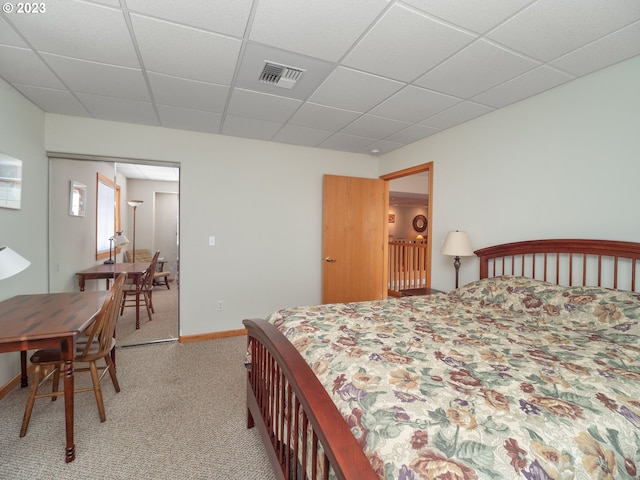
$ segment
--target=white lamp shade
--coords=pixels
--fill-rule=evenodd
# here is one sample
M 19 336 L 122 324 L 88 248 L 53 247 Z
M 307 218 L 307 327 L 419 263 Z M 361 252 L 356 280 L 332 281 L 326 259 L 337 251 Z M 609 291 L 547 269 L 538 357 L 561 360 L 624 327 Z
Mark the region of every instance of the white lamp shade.
M 10 277 L 18 273 L 27 268 L 30 264 L 30 262 L 14 251 L 10 248 L 5 246 L 0 248 L 0 280 Z
M 114 237 L 115 241 L 114 240 L 115 246 L 116 247 L 122 247 L 127 245 L 131 243 L 130 242 L 129 240 L 124 234 L 120 233 L 116 233 Z
M 459 257 L 468 256 L 473 256 L 474 252 L 465 231 L 450 231 L 447 235 L 441 250 L 441 254 L 449 256 L 455 256 Z

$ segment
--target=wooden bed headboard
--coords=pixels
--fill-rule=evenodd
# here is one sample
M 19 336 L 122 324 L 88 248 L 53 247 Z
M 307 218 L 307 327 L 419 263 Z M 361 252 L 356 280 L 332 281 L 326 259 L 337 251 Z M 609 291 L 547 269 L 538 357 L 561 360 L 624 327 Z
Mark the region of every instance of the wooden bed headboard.
M 636 273 L 640 259 L 640 243 L 617 241 L 581 239 L 547 239 L 507 243 L 476 250 L 475 254 L 480 258 L 480 278 L 507 275 L 520 275 L 569 286 L 599 286 L 637 292 Z

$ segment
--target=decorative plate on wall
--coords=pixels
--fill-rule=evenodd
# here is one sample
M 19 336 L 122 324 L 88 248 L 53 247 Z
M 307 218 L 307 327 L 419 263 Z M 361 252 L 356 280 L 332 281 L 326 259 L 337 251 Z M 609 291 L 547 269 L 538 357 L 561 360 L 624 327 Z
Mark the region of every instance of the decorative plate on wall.
M 427 218 L 423 215 L 416 215 L 413 220 L 413 227 L 415 231 L 419 232 L 423 232 L 426 230 L 427 226 Z

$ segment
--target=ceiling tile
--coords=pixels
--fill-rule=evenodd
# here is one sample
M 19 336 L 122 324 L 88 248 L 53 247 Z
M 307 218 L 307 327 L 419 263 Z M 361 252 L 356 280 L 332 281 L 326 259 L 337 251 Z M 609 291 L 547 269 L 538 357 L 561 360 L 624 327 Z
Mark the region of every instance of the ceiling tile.
M 86 117 L 91 116 L 87 110 L 69 91 L 65 90 L 50 89 L 25 85 L 15 84 L 14 86 L 31 101 L 41 109 L 46 112 L 54 112 L 59 114 Z
M 631 57 L 640 54 L 640 20 L 632 25 L 604 37 L 603 38 L 567 54 L 552 62 L 553 65 L 572 74 L 582 76 Z
M 315 147 L 332 135 L 334 132 L 294 125 L 285 125 L 272 140 L 274 141 L 297 145 Z
M 122 67 L 92 62 L 48 54 L 42 54 L 43 59 L 62 80 L 71 91 L 141 101 L 150 102 L 149 92 L 144 78 L 140 70 L 127 67 Z
M 136 15 L 130 15 L 144 65 L 149 71 L 195 80 L 225 85 L 229 85 L 233 77 L 241 44 L 239 40 L 216 34 Z
M 212 133 L 217 133 L 220 126 L 222 115 L 219 113 L 174 107 L 174 106 L 159 105 L 158 110 L 161 124 L 163 127 L 194 131 Z
M 159 105 L 164 105 L 177 107 L 215 112 L 223 112 L 226 103 L 229 87 L 220 85 L 175 77 L 153 73 L 149 73 L 148 77 L 154 99 Z
M 368 146 L 377 142 L 376 139 L 336 133 L 320 144 L 318 147 L 336 150 L 358 153 Z
M 315 103 L 364 113 L 403 87 L 402 83 L 386 79 L 373 75 L 341 67 L 336 69 L 309 99 Z
M 575 1 L 563 0 L 538 0 L 522 11 L 504 24 L 488 34 L 488 37 L 514 49 L 541 60 L 549 61 L 600 37 L 640 19 L 640 2 L 627 0 L 580 0 L 579 7 Z
M 473 101 L 496 108 L 500 108 L 523 99 L 554 87 L 573 79 L 574 78 L 567 74 L 545 65 L 537 68 L 505 83 L 478 95 L 472 98 Z
M 327 0 L 311 2 L 307 1 L 273 0 L 261 0 L 258 4 L 249 39 L 288 50 L 293 50 L 314 57 L 331 61 L 338 61 L 350 48 L 388 4 L 387 0 Z
M 127 7 L 131 11 L 185 25 L 191 26 L 241 38 L 246 28 L 251 8 L 251 1 L 245 0 L 193 0 L 188 2 L 180 1 L 134 0 L 126 0 Z
M 385 140 L 402 144 L 409 144 L 434 134 L 440 131 L 440 129 L 419 124 L 415 124 L 404 129 L 386 138 Z
M 301 101 L 237 88 L 232 93 L 231 99 L 228 110 L 228 114 L 243 117 L 252 117 L 261 120 L 279 123 L 285 123 L 301 104 Z
M 444 24 L 412 9 L 407 8 L 395 3 L 345 58 L 344 64 L 348 66 L 398 80 L 409 82 L 421 75 L 464 46 L 474 40 L 475 36 Z
M 464 98 L 468 98 L 536 67 L 540 64 L 483 40 L 479 40 L 448 59 L 414 82 L 429 89 Z
M 338 131 L 361 115 L 361 113 L 325 106 L 307 102 L 294 114 L 289 123 L 293 125 L 302 126 L 317 129 L 323 129 L 333 131 Z
M 362 116 L 341 130 L 340 133 L 373 138 L 382 139 L 399 131 L 409 126 L 409 123 L 367 114 Z
M 20 47 L 27 47 L 27 45 L 24 41 L 10 26 L 4 19 L 5 18 L 0 17 L 0 45 L 4 45 Z
M 10 20 L 29 38 L 31 46 L 43 52 L 53 53 L 61 55 L 115 65 L 134 67 L 139 66 L 123 14 L 120 10 L 80 1 L 69 0 L 55 2 L 55 9 L 51 4 L 45 14 L 13 15 Z
M 461 101 L 461 99 L 428 90 L 414 86 L 407 86 L 376 107 L 372 109 L 370 113 L 381 116 L 403 121 L 414 122 L 418 122 Z
M 151 103 L 141 102 L 130 100 L 124 100 L 87 94 L 78 93 L 77 96 L 94 117 L 106 120 L 149 125 L 159 125 L 158 119 Z
M 282 124 L 268 121 L 249 118 L 245 118 L 232 115 L 227 115 L 222 128 L 222 134 L 263 140 L 271 140 L 282 126 Z
M 465 101 L 433 116 L 425 120 L 422 124 L 431 127 L 441 129 L 445 129 L 458 124 L 462 123 L 490 112 L 494 109 L 473 102 Z
M 17 83 L 55 89 L 65 89 L 65 87 L 61 82 L 43 62 L 37 55 L 30 50 L 19 48 L 0 45 L 0 76 L 9 82 L 13 82 Z M 15 65 L 20 65 L 20 68 L 15 68 Z
M 489 2 L 483 2 L 480 8 L 477 0 L 402 0 L 406 3 L 427 13 L 444 20 L 479 33 L 484 33 L 503 21 L 532 1 L 530 0 L 493 0 Z

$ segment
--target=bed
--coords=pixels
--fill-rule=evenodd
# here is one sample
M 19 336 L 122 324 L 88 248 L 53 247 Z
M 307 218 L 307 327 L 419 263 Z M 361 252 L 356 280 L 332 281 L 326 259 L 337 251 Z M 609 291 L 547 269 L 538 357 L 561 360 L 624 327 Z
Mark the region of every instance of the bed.
M 636 286 L 636 272 L 640 256 L 640 243 L 593 240 L 540 240 L 505 244 L 478 250 L 481 279 L 448 293 L 365 302 L 298 307 L 280 310 L 264 320 L 244 320 L 248 333 L 248 427 L 259 427 L 277 478 L 398 479 L 589 479 L 637 478 L 640 473 L 640 298 Z

